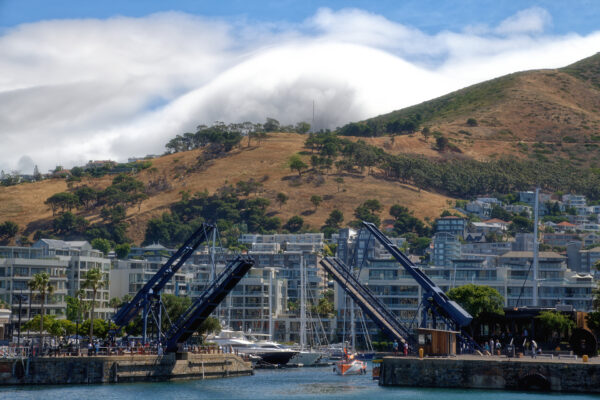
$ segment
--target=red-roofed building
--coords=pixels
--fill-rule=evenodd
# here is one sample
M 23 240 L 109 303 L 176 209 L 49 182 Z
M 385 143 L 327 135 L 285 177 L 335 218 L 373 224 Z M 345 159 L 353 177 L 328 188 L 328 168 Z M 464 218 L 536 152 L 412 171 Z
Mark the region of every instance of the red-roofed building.
M 564 221 L 557 224 L 556 223 L 555 229 L 556 231 L 561 232 L 571 231 L 575 231 L 577 226 L 576 225 L 566 221 Z

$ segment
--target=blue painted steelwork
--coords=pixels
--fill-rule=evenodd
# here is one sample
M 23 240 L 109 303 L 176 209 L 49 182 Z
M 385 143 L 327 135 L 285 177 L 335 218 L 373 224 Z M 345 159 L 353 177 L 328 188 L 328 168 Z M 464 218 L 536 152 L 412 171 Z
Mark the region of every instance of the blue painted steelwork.
M 452 329 L 460 331 L 462 327 L 469 325 L 472 320 L 472 316 L 457 303 L 449 299 L 443 291 L 421 270 L 412 263 L 409 258 L 400 251 L 398 247 L 391 242 L 374 224 L 363 221 L 363 224 L 369 231 L 405 269 L 417 282 L 423 288 L 423 304 L 432 314 L 434 329 L 436 324 L 436 317 L 442 319 Z M 422 327 L 427 327 L 427 309 L 423 313 Z
M 408 342 L 411 349 L 416 348 L 413 334 L 405 327 L 401 324 L 391 310 L 388 309 L 382 301 L 373 295 L 371 291 L 364 286 L 351 272 L 350 268 L 340 259 L 333 257 L 327 257 L 319 262 L 333 277 L 363 311 L 366 314 L 378 325 L 380 329 L 392 339 L 398 340 L 403 343 Z
M 215 227 L 210 224 L 202 224 L 178 250 L 142 288 L 131 301 L 122 306 L 112 319 L 119 329 L 127 325 L 143 308 L 144 326 L 144 332 L 147 325 L 147 317 L 153 301 L 159 300 L 162 289 L 182 266 L 198 247 L 202 243 L 207 239 Z
M 185 342 L 199 327 L 217 307 L 220 303 L 237 284 L 251 268 L 255 262 L 253 258 L 240 255 L 228 264 L 222 272 L 203 293 L 177 320 L 171 327 L 165 336 L 166 347 L 167 351 L 176 351 L 179 343 Z

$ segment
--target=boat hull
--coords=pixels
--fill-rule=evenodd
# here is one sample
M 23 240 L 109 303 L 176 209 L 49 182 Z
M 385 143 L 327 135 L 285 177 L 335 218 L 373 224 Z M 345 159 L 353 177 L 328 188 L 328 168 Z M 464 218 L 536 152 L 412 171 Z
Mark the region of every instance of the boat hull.
M 342 376 L 349 375 L 357 375 L 366 374 L 366 365 L 363 361 L 357 360 L 350 361 L 340 361 L 336 363 L 334 369 L 337 374 Z
M 318 352 L 301 351 L 290 359 L 289 364 L 308 366 L 314 365 L 319 362 L 324 355 L 324 353 Z
M 298 353 L 294 351 L 267 351 L 248 348 L 250 349 L 238 349 L 238 352 L 242 354 L 246 354 L 250 356 L 254 356 L 259 357 L 261 361 L 268 364 L 277 365 L 286 365 L 290 360 L 293 357 Z

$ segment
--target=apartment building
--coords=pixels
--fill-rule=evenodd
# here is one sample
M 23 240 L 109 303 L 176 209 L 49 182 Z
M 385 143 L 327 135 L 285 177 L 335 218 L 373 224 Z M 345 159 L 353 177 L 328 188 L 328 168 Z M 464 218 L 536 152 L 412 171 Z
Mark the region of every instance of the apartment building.
M 12 315 L 13 326 L 19 318 L 19 296 L 21 296 L 21 322 L 23 323 L 41 313 L 41 300 L 38 293 L 29 291 L 28 283 L 35 274 L 45 272 L 50 276 L 50 283 L 54 289 L 53 294 L 47 296 L 44 306 L 46 314 L 55 316 L 59 318 L 64 318 L 66 313 L 66 303 L 65 298 L 68 294 L 68 274 L 69 264 L 68 260 L 54 256 L 45 256 L 43 250 L 30 247 L 0 247 L 0 298 L 9 305 Z
M 95 317 L 105 319 L 109 318 L 113 310 L 108 306 L 110 286 L 109 275 L 111 262 L 99 250 L 93 249 L 88 241 L 68 241 L 49 239 L 41 239 L 32 245 L 32 248 L 41 249 L 43 257 L 57 257 L 68 262 L 67 274 L 68 282 L 67 287 L 69 296 L 76 297 L 79 290 L 84 290 L 84 300 L 91 301 L 93 294 L 92 290 L 83 288 L 87 272 L 92 269 L 98 269 L 102 272 L 104 285 L 98 289 L 96 294 Z

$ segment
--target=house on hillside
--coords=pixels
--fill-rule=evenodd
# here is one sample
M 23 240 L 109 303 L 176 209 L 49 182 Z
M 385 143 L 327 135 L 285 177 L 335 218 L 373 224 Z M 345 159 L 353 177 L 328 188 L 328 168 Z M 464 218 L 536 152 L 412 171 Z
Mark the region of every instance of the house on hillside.
M 556 232 L 562 232 L 562 233 L 571 231 L 572 232 L 576 230 L 577 226 L 577 225 L 571 223 L 566 221 L 564 221 L 555 225 L 554 228 Z

